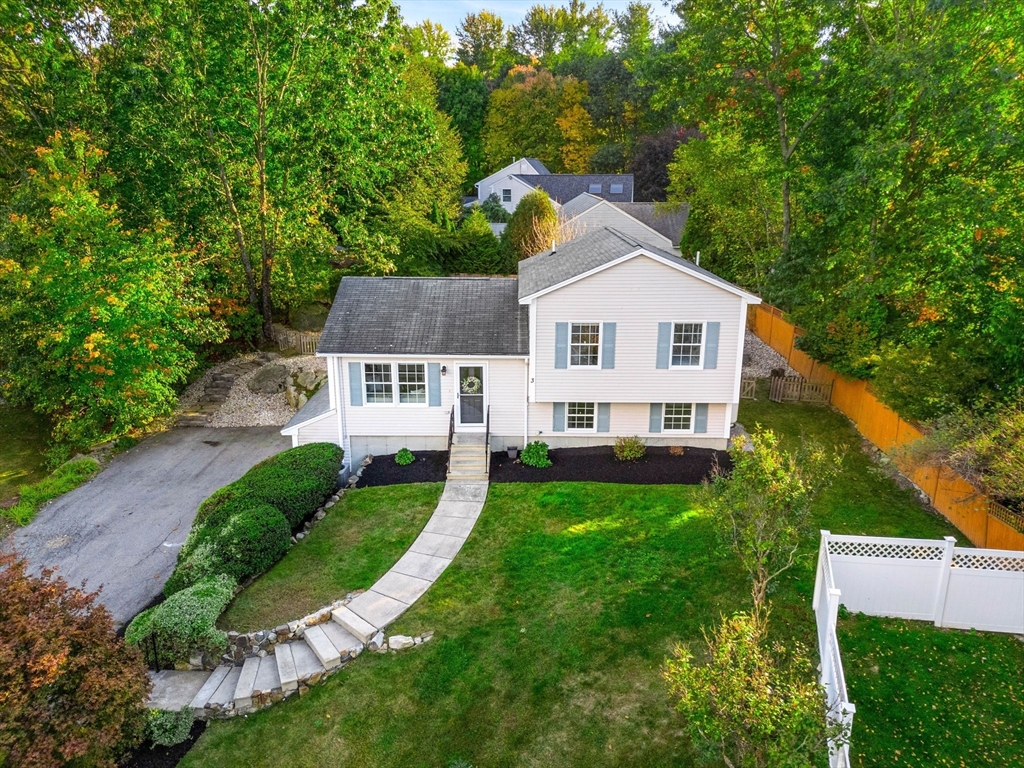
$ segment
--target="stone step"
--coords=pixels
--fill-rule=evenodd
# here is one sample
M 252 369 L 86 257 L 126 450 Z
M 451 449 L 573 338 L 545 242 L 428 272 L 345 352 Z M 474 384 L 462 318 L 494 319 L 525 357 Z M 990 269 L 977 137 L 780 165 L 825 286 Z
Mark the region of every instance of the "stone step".
M 333 620 L 362 642 L 365 643 L 377 632 L 377 628 L 344 606 L 333 611 L 332 616 Z
M 475 481 L 484 481 L 488 479 L 488 475 L 482 472 L 459 472 L 448 472 L 447 478 L 452 480 Z
M 340 665 L 340 654 L 321 627 L 316 625 L 306 628 L 303 639 L 313 651 L 323 666 L 327 669 L 332 669 Z
M 284 643 L 276 645 L 274 657 L 282 690 L 287 692 L 296 690 L 298 677 L 292 650 L 293 643 Z
M 234 706 L 236 710 L 246 709 L 252 706 L 252 696 L 255 685 L 257 673 L 260 665 L 260 658 L 255 656 L 246 658 L 241 669 L 241 673 L 236 684 L 234 696 Z
M 229 668 L 228 672 L 221 683 L 206 704 L 207 707 L 221 709 L 229 709 L 233 704 L 235 691 L 242 671 L 241 667 L 234 666 Z
M 273 656 L 268 655 L 260 659 L 260 665 L 257 674 L 254 687 L 253 696 L 264 696 L 283 689 L 277 667 L 276 661 Z
M 289 643 L 293 657 L 298 681 L 301 682 L 307 681 L 314 677 L 322 676 L 325 671 L 325 669 L 310 647 L 304 641 Z
M 210 676 L 192 700 L 190 705 L 193 710 L 200 710 L 204 708 L 232 668 L 223 664 L 214 669 Z
M 357 637 L 337 623 L 333 621 L 329 621 L 317 626 L 322 629 L 328 638 L 342 657 L 347 654 L 352 655 L 362 648 L 363 644 Z

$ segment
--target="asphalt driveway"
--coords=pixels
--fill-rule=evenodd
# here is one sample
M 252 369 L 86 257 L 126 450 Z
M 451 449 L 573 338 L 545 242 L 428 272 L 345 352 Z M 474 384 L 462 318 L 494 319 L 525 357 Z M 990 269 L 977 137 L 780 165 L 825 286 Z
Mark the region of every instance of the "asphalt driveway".
M 107 468 L 91 481 L 42 508 L 32 523 L 12 534 L 14 548 L 29 560 L 34 568 L 55 567 L 70 584 L 78 586 L 84 579 L 90 591 L 103 586 L 100 598 L 120 625 L 157 597 L 172 570 L 199 504 L 212 492 L 242 476 L 252 465 L 291 446 L 291 440 L 280 435 L 278 426 L 252 428 L 179 428 L 152 437 L 113 459 Z

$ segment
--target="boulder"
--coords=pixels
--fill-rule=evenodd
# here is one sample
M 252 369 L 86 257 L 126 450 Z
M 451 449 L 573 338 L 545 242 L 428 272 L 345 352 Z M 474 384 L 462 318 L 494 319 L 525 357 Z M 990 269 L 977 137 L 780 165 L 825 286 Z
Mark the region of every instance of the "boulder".
M 268 364 L 257 370 L 248 383 L 249 390 L 258 394 L 276 394 L 285 391 L 285 382 L 288 372 L 286 366 L 279 364 Z
M 388 646 L 390 650 L 402 650 L 413 646 L 415 643 L 412 637 L 400 635 L 395 635 L 388 638 Z

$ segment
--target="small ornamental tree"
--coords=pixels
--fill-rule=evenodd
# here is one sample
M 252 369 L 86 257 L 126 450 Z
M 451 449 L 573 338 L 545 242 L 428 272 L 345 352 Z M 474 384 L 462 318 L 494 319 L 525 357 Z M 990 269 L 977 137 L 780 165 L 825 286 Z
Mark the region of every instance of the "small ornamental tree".
M 796 453 L 790 454 L 780 450 L 778 437 L 771 431 L 758 428 L 749 443 L 744 436 L 737 437 L 729 451 L 734 466 L 730 474 L 717 469 L 712 480 L 704 484 L 701 496 L 719 532 L 738 556 L 753 580 L 752 593 L 755 608 L 764 607 L 771 582 L 794 564 L 797 550 L 812 528 L 810 505 L 816 494 L 831 483 L 841 466 L 842 454 L 830 454 L 819 445 L 805 442 Z
M 548 195 L 543 190 L 537 190 L 526 195 L 520 200 L 504 234 L 511 250 L 517 260 L 525 259 L 551 248 L 558 236 L 559 225 L 558 216 Z
M 673 658 L 667 661 L 664 675 L 677 702 L 676 709 L 684 716 L 685 728 L 703 764 L 722 765 L 732 768 L 811 768 L 823 764 L 822 756 L 827 754 L 829 737 L 840 743 L 849 736 L 840 725 L 829 723 L 825 692 L 814 679 L 814 668 L 803 647 L 796 643 L 787 647 L 766 642 L 767 613 L 760 615 L 738 614 L 724 621 L 710 636 L 706 634 L 707 660 L 701 665 L 685 647 L 677 647 Z
M 116 637 L 109 611 L 95 603 L 97 595 L 73 588 L 47 568 L 37 577 L 28 574 L 26 562 L 9 553 L 0 553 L 0 703 L 0 765 L 24 768 L 48 768 L 65 765 L 114 766 L 118 755 L 141 741 L 147 719 L 145 704 L 149 690 L 149 678 L 138 651 Z

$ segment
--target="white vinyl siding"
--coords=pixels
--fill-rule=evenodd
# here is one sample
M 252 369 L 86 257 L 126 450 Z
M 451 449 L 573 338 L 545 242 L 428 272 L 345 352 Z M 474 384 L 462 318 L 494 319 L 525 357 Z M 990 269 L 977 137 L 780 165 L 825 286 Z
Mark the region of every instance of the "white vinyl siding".
M 535 299 L 534 321 L 534 400 L 547 403 L 575 401 L 625 403 L 680 402 L 732 403 L 739 369 L 738 358 L 743 330 L 741 319 L 743 298 L 646 256 L 638 256 Z M 616 322 L 615 369 L 555 369 L 555 333 L 557 322 L 572 323 L 582 318 L 595 323 Z M 699 323 L 720 322 L 717 368 L 706 370 L 698 367 L 657 369 L 658 323 L 672 321 Z
M 614 443 L 616 437 L 638 435 L 653 445 L 679 443 L 699 446 L 711 440 L 725 440 L 728 436 L 729 425 L 728 421 L 729 403 L 709 403 L 708 408 L 708 424 L 706 433 L 695 434 L 691 431 L 663 431 L 659 433 L 650 433 L 650 403 L 633 403 L 611 402 L 610 407 L 609 433 L 552 432 L 553 404 L 549 402 L 530 403 L 529 417 L 530 440 L 556 441 L 560 437 L 588 438 L 593 445 L 608 445 Z
M 366 362 L 358 357 L 342 357 L 340 366 L 341 380 L 339 387 L 346 428 L 349 435 L 362 436 L 447 436 L 459 363 L 474 364 L 478 361 L 449 357 L 439 358 L 395 359 L 394 364 L 421 364 L 425 367 L 434 362 L 447 368 L 446 375 L 440 377 L 441 387 L 441 407 L 418 406 L 414 407 L 352 406 L 348 397 L 349 385 L 348 361 Z M 527 368 L 525 360 L 510 358 L 488 358 L 482 361 L 487 364 L 487 399 L 490 409 L 491 435 L 519 436 L 523 435 Z
M 330 411 L 319 418 L 300 427 L 297 432 L 297 440 L 296 445 L 304 445 L 317 442 L 329 442 L 341 445 L 341 439 L 338 428 L 337 413 Z

